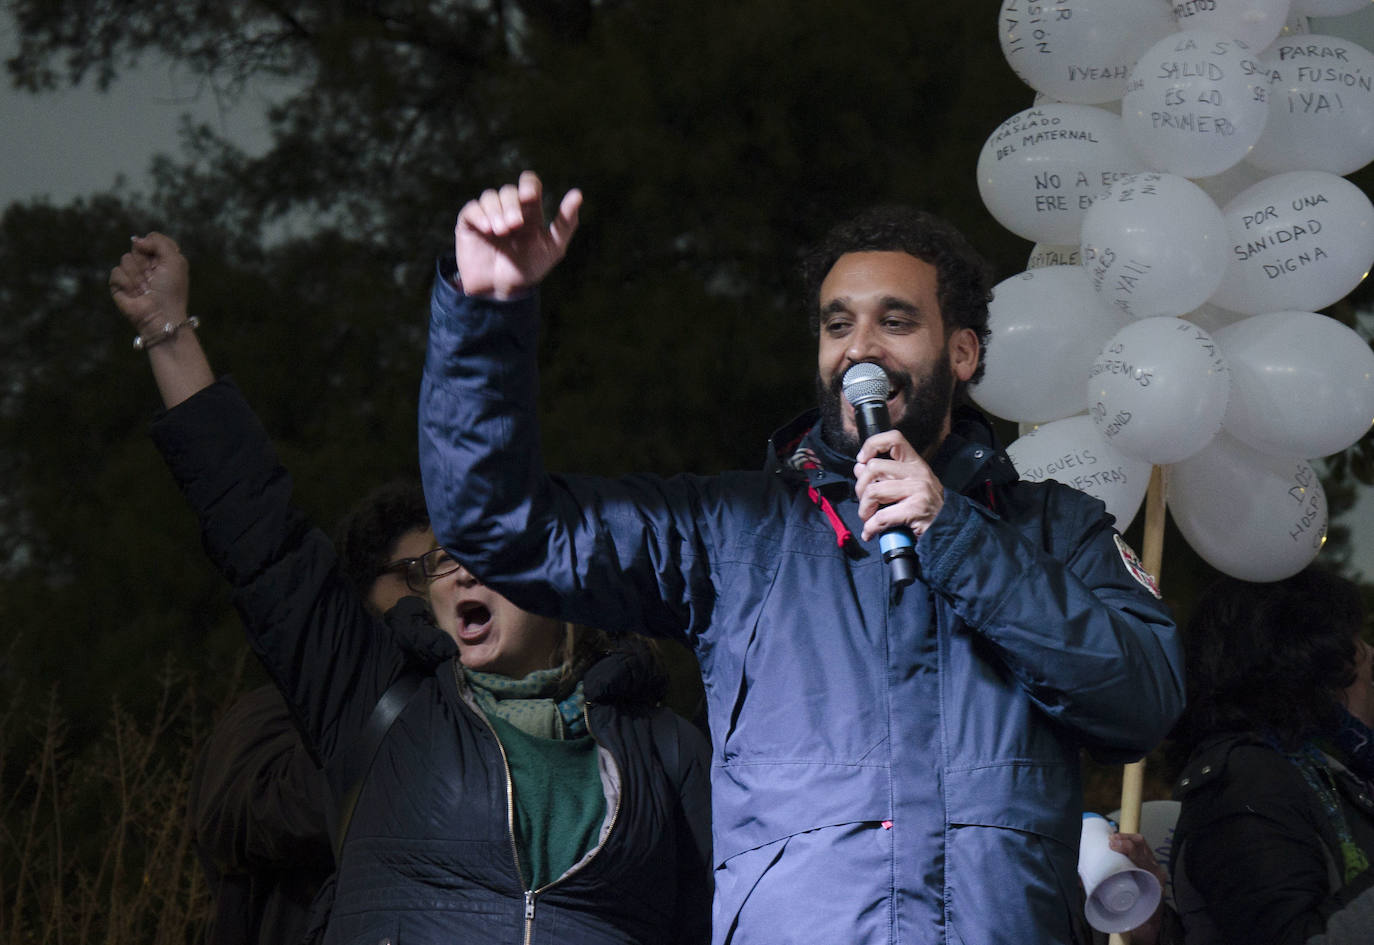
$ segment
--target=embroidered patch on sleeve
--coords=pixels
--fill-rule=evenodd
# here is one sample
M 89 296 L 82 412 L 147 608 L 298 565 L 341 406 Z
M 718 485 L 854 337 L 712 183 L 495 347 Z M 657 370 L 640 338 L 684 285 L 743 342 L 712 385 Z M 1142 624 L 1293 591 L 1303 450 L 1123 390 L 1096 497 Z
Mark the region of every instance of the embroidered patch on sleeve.
M 1145 568 L 1137 555 L 1126 543 L 1120 535 L 1115 535 L 1114 539 L 1124 565 L 1130 574 L 1158 600 L 1162 597 L 1157 583 L 1154 578 Z

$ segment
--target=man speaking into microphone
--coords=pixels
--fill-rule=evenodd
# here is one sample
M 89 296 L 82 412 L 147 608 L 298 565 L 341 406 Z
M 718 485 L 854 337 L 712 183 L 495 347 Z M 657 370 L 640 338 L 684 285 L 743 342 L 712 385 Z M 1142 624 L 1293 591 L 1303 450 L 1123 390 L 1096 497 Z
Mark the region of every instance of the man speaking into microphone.
M 540 180 L 528 171 L 515 183 L 485 192 L 462 208 L 455 228 L 455 259 L 441 266 L 434 292 L 420 416 L 421 463 L 436 537 L 480 579 L 524 609 L 606 629 L 671 636 L 695 647 L 706 686 L 711 733 L 715 897 L 712 939 L 718 943 L 1067 943 L 1075 940 L 1079 898 L 1075 868 L 1081 813 L 1080 748 L 1112 763 L 1138 758 L 1157 743 L 1182 709 L 1181 661 L 1173 623 L 1099 501 L 1057 483 L 1021 483 L 982 417 L 962 404 L 963 386 L 977 381 L 987 340 L 988 267 L 955 229 L 927 214 L 905 209 L 875 210 L 839 226 L 805 258 L 806 307 L 817 335 L 817 406 L 774 434 L 767 469 L 702 476 L 598 478 L 545 473 L 535 421 L 537 286 L 565 252 L 576 230 L 582 195 L 571 190 L 546 223 Z M 843 391 L 846 372 L 861 363 L 880 367 L 890 428 L 861 440 L 854 407 Z M 886 562 L 879 538 L 906 533 L 910 553 Z

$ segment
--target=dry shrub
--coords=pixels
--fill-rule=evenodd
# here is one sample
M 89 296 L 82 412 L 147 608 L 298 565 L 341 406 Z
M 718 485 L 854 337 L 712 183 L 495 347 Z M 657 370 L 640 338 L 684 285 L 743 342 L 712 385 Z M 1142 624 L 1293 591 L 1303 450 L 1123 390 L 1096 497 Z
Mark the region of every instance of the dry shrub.
M 56 690 L 45 699 L 30 699 L 20 683 L 0 713 L 0 899 L 0 945 L 87 945 L 184 945 L 201 940 L 211 910 L 206 884 L 195 855 L 187 802 L 192 767 L 205 731 L 189 677 L 167 668 L 159 681 L 160 697 L 149 719 L 135 718 L 114 699 L 106 731 L 88 745 L 72 752 Z

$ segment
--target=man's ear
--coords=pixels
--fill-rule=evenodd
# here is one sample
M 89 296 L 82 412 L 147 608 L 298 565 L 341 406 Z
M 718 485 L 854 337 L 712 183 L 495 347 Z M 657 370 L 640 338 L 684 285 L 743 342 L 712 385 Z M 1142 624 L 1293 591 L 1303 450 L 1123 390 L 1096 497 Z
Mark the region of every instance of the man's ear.
M 975 372 L 980 362 L 981 350 L 977 335 L 971 328 L 960 328 L 951 335 L 948 346 L 951 367 L 956 378 L 961 382 L 968 382 Z

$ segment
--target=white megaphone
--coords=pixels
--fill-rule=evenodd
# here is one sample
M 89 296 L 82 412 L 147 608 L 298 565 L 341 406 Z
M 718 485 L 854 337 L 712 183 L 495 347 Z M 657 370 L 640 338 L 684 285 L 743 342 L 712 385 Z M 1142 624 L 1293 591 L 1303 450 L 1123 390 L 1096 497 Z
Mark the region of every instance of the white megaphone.
M 1083 813 L 1078 870 L 1086 894 L 1085 915 L 1091 927 L 1103 932 L 1116 933 L 1129 931 L 1144 923 L 1153 913 L 1160 902 L 1162 889 L 1156 875 L 1135 865 L 1128 857 L 1111 849 L 1107 838 L 1115 831 L 1113 825 L 1098 813 Z

